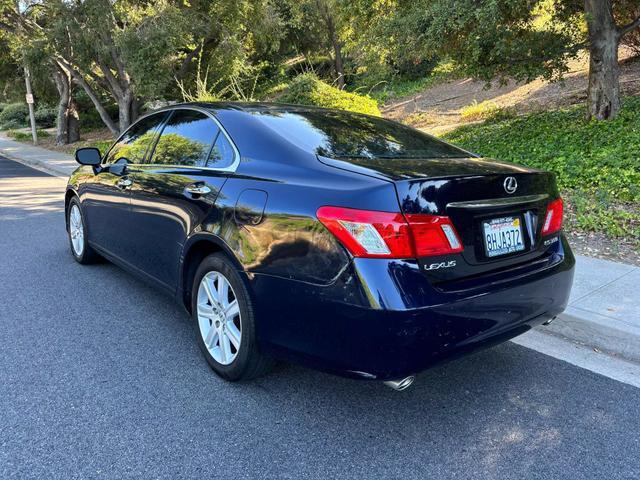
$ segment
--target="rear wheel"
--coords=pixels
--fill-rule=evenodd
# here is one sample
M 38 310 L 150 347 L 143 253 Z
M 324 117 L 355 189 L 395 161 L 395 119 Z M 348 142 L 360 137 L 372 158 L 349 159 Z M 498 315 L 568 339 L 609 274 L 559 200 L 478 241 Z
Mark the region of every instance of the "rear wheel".
M 68 217 L 67 222 L 71 253 L 78 262 L 82 264 L 90 264 L 96 262 L 99 257 L 93 248 L 88 244 L 87 239 L 86 228 L 80 203 L 77 198 L 73 198 L 70 202 L 67 212 Z
M 211 368 L 220 376 L 230 381 L 245 380 L 257 377 L 267 372 L 273 362 L 258 351 L 255 328 L 255 319 L 252 303 L 244 282 L 229 260 L 223 254 L 215 254 L 204 258 L 195 275 L 191 296 L 192 315 L 198 344 Z

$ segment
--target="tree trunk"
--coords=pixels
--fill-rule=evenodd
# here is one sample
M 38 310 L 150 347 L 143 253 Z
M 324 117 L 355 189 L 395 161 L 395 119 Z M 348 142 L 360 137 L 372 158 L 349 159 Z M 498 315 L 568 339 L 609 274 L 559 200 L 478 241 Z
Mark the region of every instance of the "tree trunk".
M 141 107 L 141 101 L 139 97 L 134 96 L 133 100 L 131 104 L 131 110 L 130 119 L 131 123 L 135 122 L 138 118 L 140 113 Z
M 589 33 L 589 42 L 590 58 L 588 92 L 588 106 L 587 119 L 595 118 L 599 120 L 606 120 L 615 118 L 620 110 L 620 93 L 618 55 L 619 33 L 613 15 L 612 0 L 585 0 L 585 10 Z
M 65 73 L 57 66 L 54 67 L 53 77 L 59 96 L 57 109 L 56 128 L 56 145 L 62 145 L 67 143 L 67 107 L 70 94 L 69 83 Z
M 341 89 L 344 89 L 345 84 L 343 60 L 341 50 L 341 43 L 336 39 L 335 32 L 332 36 L 332 43 L 334 51 L 334 56 L 335 68 L 337 76 L 338 87 Z
M 80 140 L 80 129 L 79 114 L 76 101 L 73 95 L 73 89 L 74 85 L 72 80 L 71 87 L 67 119 L 67 142 L 72 143 L 76 142 Z
M 84 77 L 82 73 L 74 69 L 73 66 L 60 56 L 56 56 L 55 61 L 61 69 L 69 72 L 71 76 L 85 91 L 94 105 L 100 116 L 103 122 L 114 136 L 117 136 L 119 132 L 118 128 L 110 117 L 98 96 L 91 86 Z
M 138 117 L 139 107 L 139 103 L 130 87 L 127 87 L 124 91 L 122 96 L 117 98 L 119 113 L 119 125 L 120 133 L 124 132 Z
M 118 106 L 119 122 L 119 129 L 120 133 L 124 132 L 130 124 L 131 102 L 131 95 L 126 94 L 117 99 Z
M 56 65 L 54 65 L 53 78 L 59 93 L 58 107 L 56 125 L 56 144 L 61 145 L 75 142 L 79 140 L 79 123 L 77 106 L 73 97 L 73 81 L 69 72 Z
M 341 50 L 342 46 L 337 35 L 335 21 L 329 6 L 324 0 L 316 0 L 316 6 L 320 14 L 326 25 L 329 43 L 330 43 L 334 54 L 334 68 L 336 73 L 338 88 L 343 89 L 345 85 L 345 79 L 343 58 Z

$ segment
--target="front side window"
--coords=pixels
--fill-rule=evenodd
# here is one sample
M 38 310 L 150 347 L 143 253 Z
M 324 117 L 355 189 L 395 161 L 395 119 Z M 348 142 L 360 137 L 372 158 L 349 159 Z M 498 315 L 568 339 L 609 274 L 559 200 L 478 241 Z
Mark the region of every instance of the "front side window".
M 130 163 L 142 163 L 146 153 L 154 140 L 158 129 L 167 114 L 166 112 L 161 112 L 144 118 L 129 128 L 118 140 L 112 147 L 109 152 L 106 161 L 108 164 L 114 163 L 124 157 Z
M 206 166 L 208 157 L 212 144 L 218 133 L 219 129 L 216 122 L 203 113 L 191 110 L 175 110 L 163 130 L 157 143 L 150 163 L 164 165 L 198 166 L 202 167 Z

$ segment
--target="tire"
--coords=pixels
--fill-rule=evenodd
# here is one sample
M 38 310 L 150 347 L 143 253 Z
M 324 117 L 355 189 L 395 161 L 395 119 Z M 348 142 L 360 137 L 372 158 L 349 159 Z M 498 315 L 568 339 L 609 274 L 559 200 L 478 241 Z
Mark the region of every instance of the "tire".
M 211 368 L 221 377 L 229 381 L 249 380 L 267 373 L 273 363 L 271 359 L 265 356 L 258 350 L 256 334 L 255 317 L 252 301 L 244 281 L 226 256 L 217 252 L 205 258 L 197 268 L 191 293 L 191 302 L 192 316 L 197 342 Z
M 77 262 L 84 265 L 96 263 L 100 258 L 96 251 L 88 244 L 88 238 L 85 220 L 81 205 L 77 197 L 73 197 L 70 202 L 67 209 L 67 228 L 71 253 Z

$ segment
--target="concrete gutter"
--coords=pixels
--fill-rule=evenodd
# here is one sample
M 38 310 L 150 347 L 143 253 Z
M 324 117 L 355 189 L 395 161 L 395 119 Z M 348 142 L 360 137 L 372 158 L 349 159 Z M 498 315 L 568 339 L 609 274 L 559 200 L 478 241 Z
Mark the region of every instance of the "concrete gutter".
M 548 326 L 536 329 L 541 334 L 570 341 L 636 364 L 640 364 L 640 267 L 587 257 L 578 255 L 573 289 L 567 310 Z M 19 162 L 59 177 L 67 177 L 78 167 L 72 155 L 51 151 L 12 140 L 0 132 L 0 154 Z M 557 340 L 549 338 L 550 344 Z

